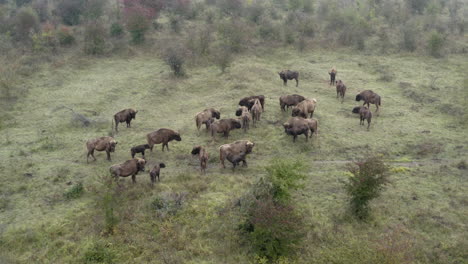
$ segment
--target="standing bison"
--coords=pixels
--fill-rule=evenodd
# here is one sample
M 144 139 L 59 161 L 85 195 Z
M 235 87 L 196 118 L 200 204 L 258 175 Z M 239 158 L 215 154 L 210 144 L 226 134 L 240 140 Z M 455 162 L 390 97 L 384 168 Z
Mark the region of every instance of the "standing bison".
M 248 108 L 244 106 L 240 106 L 237 110 L 235 114 L 237 115 L 235 116 L 240 116 L 241 121 L 242 123 L 242 127 L 244 131 L 244 133 L 248 131 L 250 124 L 251 119 L 252 121 L 252 115 L 248 110 Z
M 166 167 L 165 163 L 161 163 L 154 165 L 155 166 L 151 169 L 150 174 L 151 184 L 154 185 L 157 177 L 159 183 L 160 179 L 160 172 L 161 168 L 166 168 Z
M 203 124 L 205 124 L 207 132 L 211 124 L 213 119 L 220 119 L 220 112 L 216 110 L 213 108 L 209 108 L 204 110 L 203 111 L 196 114 L 195 118 L 197 129 L 198 131 L 202 125 Z
M 283 124 L 283 126 L 287 135 L 292 135 L 293 137 L 293 142 L 295 142 L 298 135 L 304 134 L 306 137 L 306 141 L 308 141 L 309 136 L 309 132 L 311 138 L 314 132 L 317 136 L 318 134 L 318 121 L 314 119 L 307 119 L 299 117 L 292 117 L 294 118 L 290 118 L 287 122 Z
M 285 86 L 287 85 L 287 81 L 290 80 L 296 80 L 296 88 L 298 85 L 299 73 L 296 71 L 284 70 L 280 72 L 278 72 L 280 79 L 282 79 Z
M 265 99 L 266 98 L 262 95 L 257 95 L 259 96 L 251 96 L 242 98 L 239 102 L 240 107 L 241 106 L 245 106 L 248 108 L 249 112 L 253 106 L 255 102 L 255 99 L 257 99 L 260 101 L 262 109 L 262 111 L 264 111 Z
M 242 160 L 243 166 L 247 167 L 247 163 L 245 159 L 247 154 L 250 154 L 255 144 L 247 140 L 240 140 L 234 142 L 230 144 L 225 144 L 219 147 L 220 153 L 220 158 L 221 166 L 225 169 L 225 163 L 224 163 L 226 159 L 233 164 L 233 170 Z
M 329 72 L 330 78 L 330 85 L 335 85 L 335 79 L 337 74 L 337 70 L 333 67 Z
M 214 139 L 216 133 L 223 133 L 223 136 L 227 138 L 229 137 L 229 134 L 231 130 L 238 129 L 242 126 L 240 121 L 239 120 L 230 118 L 231 119 L 221 119 L 217 121 L 214 122 L 211 126 L 211 135 Z
M 145 171 L 145 166 L 146 162 L 144 159 L 138 158 L 133 158 L 135 159 L 128 160 L 125 162 L 121 164 L 116 164 L 110 167 L 110 172 L 113 177 L 114 177 L 117 181 L 119 177 L 125 177 L 132 176 L 132 182 L 136 184 L 136 175 L 141 171 Z
M 126 109 L 119 112 L 114 115 L 115 127 L 116 132 L 118 132 L 118 124 L 124 122 L 126 122 L 127 128 L 131 127 L 131 121 L 132 119 L 136 119 L 136 115 L 138 111 L 136 111 L 132 109 Z
M 254 127 L 256 127 L 256 123 L 259 121 L 260 121 L 261 114 L 262 112 L 262 108 L 259 100 L 257 99 L 256 98 L 254 104 L 251 109 L 253 124 Z
M 357 95 L 356 96 L 355 100 L 358 101 L 364 100 L 363 106 L 367 104 L 367 106 L 370 110 L 370 104 L 375 104 L 377 109 L 376 111 L 379 112 L 379 107 L 381 104 L 381 97 L 376 93 L 375 93 L 371 90 L 366 90 L 361 92 Z
M 147 135 L 147 141 L 151 151 L 153 150 L 153 146 L 156 144 L 161 144 L 162 142 L 162 151 L 164 151 L 164 147 L 166 147 L 169 152 L 168 142 L 172 141 L 173 140 L 180 141 L 182 140 L 179 133 L 172 130 L 170 129 L 162 128 L 158 130 L 152 132 L 148 134 Z
M 294 117 L 298 116 L 299 117 L 307 118 L 310 113 L 310 118 L 312 118 L 316 107 L 317 100 L 315 98 L 311 99 L 312 100 L 306 99 L 304 100 L 298 104 L 296 105 L 298 106 L 293 107 L 292 112 L 292 116 Z
M 294 95 L 288 95 L 282 96 L 279 98 L 281 110 L 285 112 L 287 107 L 288 109 L 292 106 L 295 106 L 301 102 L 305 100 L 306 99 L 302 96 L 297 94 L 292 94 Z
M 106 151 L 107 156 L 107 160 L 111 161 L 110 153 L 115 151 L 115 147 L 117 143 L 114 138 L 107 136 L 106 137 L 102 137 L 94 139 L 91 139 L 87 141 L 86 146 L 88 151 L 87 156 L 87 164 L 88 162 L 89 156 L 92 156 L 95 162 L 96 159 L 94 155 L 94 151 Z
M 196 146 L 192 149 L 191 154 L 194 155 L 198 155 L 198 156 L 200 163 L 200 167 L 201 173 L 205 174 L 209 157 L 208 153 L 203 146 Z
M 340 80 L 336 82 L 336 86 L 337 98 L 340 97 L 341 97 L 342 100 L 341 101 L 343 104 L 345 93 L 347 88 L 344 83 Z

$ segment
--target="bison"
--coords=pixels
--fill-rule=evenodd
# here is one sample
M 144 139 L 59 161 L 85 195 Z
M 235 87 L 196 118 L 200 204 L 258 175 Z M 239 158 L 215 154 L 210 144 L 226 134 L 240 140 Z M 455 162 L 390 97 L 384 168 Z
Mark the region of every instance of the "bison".
M 310 131 L 310 136 L 311 138 L 314 133 L 318 136 L 318 121 L 314 119 L 307 119 L 299 117 L 293 117 L 288 120 L 288 122 L 284 123 L 283 126 L 287 135 L 292 135 L 293 137 L 293 142 L 295 142 L 298 135 L 304 134 L 306 136 L 306 140 L 307 142 L 309 137 L 309 133 Z
M 249 128 L 250 122 L 252 119 L 252 115 L 248 110 L 248 108 L 244 106 L 240 106 L 237 110 L 235 114 L 237 115 L 235 116 L 240 116 L 241 121 L 242 123 L 242 127 L 245 133 Z
M 162 142 L 162 151 L 164 151 L 164 147 L 166 146 L 166 147 L 169 152 L 168 142 L 172 141 L 173 140 L 180 141 L 182 140 L 179 133 L 167 128 L 162 128 L 160 129 L 152 132 L 148 134 L 147 135 L 147 141 L 151 151 L 152 153 L 153 147 L 156 144 L 161 144 Z
M 151 147 L 147 144 L 143 144 L 145 145 L 139 145 L 131 148 L 131 154 L 132 158 L 135 158 L 136 153 L 141 153 L 143 158 L 145 158 L 145 150 L 150 148 Z
M 200 167 L 201 173 L 203 173 L 204 174 L 206 170 L 209 157 L 208 153 L 203 146 L 196 146 L 192 149 L 191 154 L 194 155 L 198 155 L 198 156 L 200 163 Z
M 368 124 L 367 129 L 368 131 L 369 129 L 372 117 L 372 115 L 371 110 L 364 106 L 359 109 L 360 121 L 360 125 L 364 125 L 364 120 L 366 120 Z
M 366 90 L 361 92 L 357 95 L 356 96 L 355 100 L 358 101 L 364 100 L 364 105 L 368 104 L 367 105 L 367 106 L 370 110 L 370 104 L 375 104 L 377 109 L 376 111 L 379 112 L 379 107 L 381 104 L 381 97 L 376 93 L 375 93 L 371 90 Z
M 118 132 L 118 124 L 124 122 L 126 122 L 127 128 L 131 127 L 131 121 L 132 119 L 136 119 L 136 115 L 138 111 L 136 111 L 132 109 L 125 109 L 119 112 L 114 115 L 115 127 L 116 132 Z
M 337 70 L 334 68 L 333 68 L 329 71 L 330 79 L 330 85 L 334 85 L 335 83 L 335 78 L 337 74 Z
M 345 93 L 347 88 L 344 83 L 340 80 L 336 82 L 336 86 L 337 98 L 340 97 L 341 97 L 342 101 L 341 101 L 343 104 Z
M 213 108 L 209 108 L 204 110 L 203 111 L 196 114 L 195 118 L 197 129 L 198 131 L 203 123 L 204 124 L 205 124 L 207 132 L 209 128 L 209 127 L 213 121 L 214 117 L 216 119 L 220 119 L 220 112 L 216 110 Z
M 262 112 L 262 108 L 259 100 L 257 99 L 256 98 L 253 106 L 252 106 L 251 110 L 253 122 L 253 126 L 256 127 L 256 122 L 260 121 L 261 114 Z
M 257 96 L 251 96 L 242 98 L 239 102 L 240 107 L 241 106 L 245 106 L 248 108 L 249 112 L 253 106 L 255 102 L 255 99 L 258 99 L 260 102 L 262 107 L 262 111 L 264 111 L 265 98 L 263 95 L 259 95 Z
M 279 98 L 281 110 L 283 111 L 287 111 L 286 106 L 289 110 L 289 107 L 294 106 L 295 106 L 306 99 L 303 96 L 295 94 L 291 95 L 288 95 L 282 96 Z
M 128 160 L 125 162 L 121 164 L 116 164 L 110 167 L 110 172 L 113 177 L 114 177 L 117 181 L 119 177 L 127 177 L 131 175 L 132 177 L 132 182 L 136 184 L 136 175 L 141 171 L 145 171 L 145 166 L 146 162 L 144 159 L 138 158 L 133 158 L 135 159 Z
M 106 151 L 107 156 L 107 160 L 111 161 L 110 152 L 114 152 L 115 151 L 115 147 L 117 144 L 117 140 L 116 142 L 114 138 L 107 136 L 106 137 L 102 137 L 94 139 L 91 139 L 87 141 L 86 146 L 88 151 L 87 156 L 87 162 L 88 164 L 89 156 L 91 155 L 95 161 L 96 159 L 94 155 L 94 151 Z
M 157 178 L 159 182 L 160 180 L 160 169 L 162 168 L 166 168 L 166 165 L 164 163 L 160 163 L 158 164 L 157 164 L 151 169 L 150 174 L 151 183 L 153 186 Z
M 301 102 L 294 107 L 293 106 L 292 112 L 292 116 L 294 117 L 298 116 L 300 117 L 307 118 L 307 117 L 310 112 L 310 118 L 312 118 L 314 113 L 317 101 L 314 97 L 313 99 L 309 100 L 310 99 L 306 99 Z
M 214 122 L 211 126 L 211 135 L 214 140 L 215 134 L 216 133 L 223 133 L 223 134 L 227 139 L 231 130 L 241 128 L 241 123 L 239 120 L 230 118 L 231 119 L 221 119 L 217 121 Z
M 287 85 L 287 80 L 291 80 L 295 79 L 296 81 L 296 87 L 298 86 L 298 82 L 299 74 L 297 71 L 284 70 L 280 72 L 278 72 L 280 79 L 282 79 L 285 86 Z
M 242 161 L 243 165 L 247 167 L 247 163 L 245 159 L 247 154 L 250 154 L 255 144 L 247 140 L 240 140 L 234 142 L 230 144 L 225 144 L 220 146 L 219 151 L 220 149 L 220 161 L 222 168 L 226 168 L 224 163 L 226 159 L 233 164 L 233 171 L 237 165 Z

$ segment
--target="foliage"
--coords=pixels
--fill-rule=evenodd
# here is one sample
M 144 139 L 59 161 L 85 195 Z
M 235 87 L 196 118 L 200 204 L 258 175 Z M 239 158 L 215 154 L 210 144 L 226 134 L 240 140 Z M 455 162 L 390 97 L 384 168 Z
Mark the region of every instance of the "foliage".
M 109 249 L 106 245 L 101 242 L 95 242 L 90 246 L 84 254 L 83 258 L 83 262 L 88 264 L 89 263 L 105 263 L 109 264 L 114 263 L 114 261 L 116 257 L 115 253 Z
M 97 22 L 92 22 L 87 24 L 85 29 L 84 46 L 84 50 L 86 54 L 94 55 L 98 55 L 103 54 L 105 50 L 106 40 L 106 31 L 104 27 L 101 23 Z
M 84 188 L 82 183 L 81 182 L 75 185 L 67 191 L 64 193 L 64 197 L 69 200 L 78 198 L 82 196 L 84 191 Z
M 382 159 L 378 156 L 370 157 L 365 160 L 348 165 L 348 170 L 352 175 L 348 177 L 348 181 L 345 185 L 345 189 L 350 198 L 350 204 L 352 213 L 359 219 L 365 219 L 369 213 L 369 202 L 373 199 L 379 197 L 385 186 L 388 182 L 388 173 L 389 169 L 387 165 L 385 165 Z
M 61 17 L 64 24 L 72 26 L 73 25 L 78 25 L 81 21 L 80 22 L 80 17 L 82 14 L 84 10 L 85 4 L 85 0 L 61 0 L 58 4 L 56 10 L 57 14 Z
M 172 45 L 172 46 L 166 49 L 163 56 L 166 63 L 171 69 L 173 72 L 175 76 L 180 77 L 185 75 L 185 71 L 183 66 L 185 62 L 187 52 L 186 52 L 185 48 L 180 45 Z
M 43 28 L 42 32 L 35 33 L 32 37 L 33 49 L 34 52 L 41 52 L 50 50 L 54 50 L 57 45 L 57 35 L 58 35 L 55 31 L 53 26 L 49 24 L 45 24 Z
M 300 181 L 305 179 L 305 175 L 303 173 L 306 168 L 304 164 L 300 161 L 286 160 L 275 159 L 270 166 L 269 165 L 266 169 L 268 173 L 266 179 L 272 183 L 272 192 L 271 194 L 273 199 L 278 202 L 285 203 L 291 199 L 291 192 L 303 186 Z
M 151 203 L 151 209 L 155 211 L 159 217 L 164 218 L 174 215 L 183 208 L 183 206 L 186 201 L 187 193 L 185 192 L 178 193 L 170 192 L 166 192 L 161 194 L 154 198 L 154 199 Z
M 35 31 L 39 30 L 39 20 L 37 15 L 34 10 L 30 8 L 24 7 L 19 10 L 15 17 L 14 23 L 15 31 L 15 35 L 16 39 L 21 40 L 29 40 L 30 38 L 30 34 Z
M 248 28 L 245 24 L 238 20 L 230 19 L 219 23 L 217 30 L 225 45 L 229 47 L 232 51 L 237 53 L 242 51 L 245 47 L 248 36 Z
M 46 0 L 36 0 L 33 4 L 32 6 L 33 8 L 36 12 L 41 22 L 46 22 L 49 18 L 48 1 Z
M 66 27 L 61 27 L 59 31 L 58 29 L 57 36 L 58 40 L 60 45 L 64 46 L 68 46 L 73 44 L 75 42 L 75 38 L 71 32 L 70 28 Z
M 145 38 L 145 33 L 149 28 L 151 19 L 156 16 L 156 11 L 154 8 L 146 6 L 143 1 L 137 0 L 124 0 L 124 17 L 127 29 L 131 33 L 132 43 L 137 44 L 144 42 Z
M 226 46 L 221 46 L 216 49 L 216 50 L 213 58 L 216 65 L 218 66 L 222 73 L 225 73 L 226 69 L 231 65 L 234 59 L 232 52 L 230 48 Z
M 444 44 L 444 40 L 443 36 L 439 33 L 435 31 L 431 33 L 428 42 L 428 49 L 431 56 L 435 57 L 439 57 L 443 54 L 441 52 Z
M 86 0 L 85 5 L 83 12 L 83 15 L 86 20 L 95 20 L 101 17 L 104 13 L 104 11 L 106 7 L 107 1 L 99 0 Z
M 120 23 L 116 22 L 112 23 L 112 24 L 110 28 L 110 35 L 113 37 L 119 37 L 123 35 L 124 31 L 123 27 Z
M 32 0 L 15 0 L 16 6 L 18 7 L 22 7 L 20 6 L 26 5 L 30 3 L 31 3 Z

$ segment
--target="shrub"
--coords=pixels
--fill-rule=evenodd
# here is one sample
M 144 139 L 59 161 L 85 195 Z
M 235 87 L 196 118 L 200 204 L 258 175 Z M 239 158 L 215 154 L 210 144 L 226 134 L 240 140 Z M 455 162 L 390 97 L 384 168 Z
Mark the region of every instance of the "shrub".
M 19 7 L 20 7 L 27 4 L 31 3 L 32 0 L 16 0 L 15 3 L 16 1 L 16 6 Z
M 222 12 L 223 12 L 226 14 L 233 16 L 240 16 L 242 13 L 244 8 L 243 4 L 243 0 L 218 0 L 217 3 Z
M 120 23 L 116 22 L 115 22 L 111 25 L 110 30 L 110 35 L 113 37 L 119 37 L 123 35 L 124 31 L 123 27 Z
M 86 1 L 83 12 L 83 16 L 88 20 L 95 20 L 99 18 L 103 15 L 105 7 L 107 1 L 99 0 L 86 0 Z
M 229 47 L 233 52 L 239 52 L 243 50 L 247 41 L 248 37 L 248 26 L 238 20 L 226 20 L 218 25 L 218 29 L 217 30 L 223 41 L 225 45 Z
M 164 58 L 165 62 L 169 65 L 175 76 L 180 77 L 185 75 L 185 72 L 183 66 L 184 65 L 187 52 L 186 51 L 183 47 L 176 45 L 174 45 L 165 50 L 164 54 Z
M 87 250 L 84 254 L 83 261 L 85 263 L 107 263 L 109 264 L 114 263 L 114 259 L 116 258 L 115 253 L 110 250 L 107 246 L 102 243 L 93 243 L 93 245 L 89 248 Z
M 152 201 L 150 206 L 152 210 L 156 211 L 158 217 L 164 218 L 171 215 L 175 215 L 183 206 L 187 198 L 187 193 L 185 192 L 178 193 L 170 192 L 165 192 L 158 196 Z
M 137 0 L 124 0 L 124 16 L 126 24 L 127 30 L 130 32 L 133 44 L 136 44 L 144 42 L 146 32 L 149 28 L 151 19 L 155 17 L 156 13 L 155 9 L 145 6 L 141 1 Z
M 443 36 L 439 33 L 435 31 L 431 33 L 428 42 L 428 49 L 431 56 L 435 57 L 439 57 L 443 54 L 441 52 L 444 44 L 444 40 Z
M 35 11 L 30 8 L 21 8 L 15 17 L 14 21 L 15 35 L 16 39 L 21 40 L 29 40 L 32 32 L 37 31 L 39 28 L 39 20 Z
M 79 183 L 75 185 L 70 189 L 64 193 L 64 197 L 69 200 L 74 199 L 81 197 L 84 191 L 84 188 L 82 184 L 83 183 Z
M 86 54 L 96 55 L 103 54 L 105 50 L 105 46 L 106 42 L 105 39 L 105 35 L 106 31 L 102 24 L 97 22 L 93 22 L 88 24 L 85 29 L 84 38 L 84 50 Z
M 298 182 L 306 178 L 303 173 L 306 167 L 303 163 L 299 161 L 285 160 L 275 159 L 272 164 L 266 168 L 268 174 L 266 179 L 272 183 L 272 197 L 275 201 L 284 203 L 290 200 L 291 196 L 291 191 L 295 190 L 303 186 L 303 185 Z
M 233 59 L 232 52 L 229 47 L 223 46 L 219 46 L 221 47 L 218 47 L 214 55 L 214 60 L 215 64 L 219 67 L 222 73 L 225 73 L 226 69 L 232 64 Z
M 49 17 L 48 4 L 47 0 L 38 0 L 34 2 L 32 6 L 38 15 L 39 18 L 41 22 L 45 22 L 47 21 Z
M 74 37 L 72 34 L 70 29 L 66 27 L 61 27 L 59 31 L 57 32 L 57 36 L 59 44 L 63 46 L 67 46 L 71 45 L 75 42 L 75 38 Z
M 180 33 L 181 28 L 182 24 L 182 20 L 181 16 L 177 15 L 171 15 L 169 18 L 169 24 L 172 31 L 176 33 Z
M 85 0 L 62 0 L 58 3 L 56 13 L 61 17 L 64 24 L 69 25 L 78 25 L 80 22 L 80 17 L 83 12 L 85 5 Z
M 417 46 L 416 41 L 418 36 L 416 31 L 414 27 L 408 26 L 404 25 L 406 26 L 403 26 L 401 32 L 402 36 L 402 40 L 401 44 L 402 48 L 408 51 L 412 52 L 416 50 Z
M 389 169 L 387 165 L 384 164 L 383 160 L 379 157 L 370 157 L 363 161 L 357 162 L 348 166 L 348 170 L 352 174 L 348 177 L 348 181 L 345 185 L 346 192 L 350 197 L 350 205 L 352 213 L 359 219 L 364 219 L 368 216 L 369 210 L 369 202 L 373 199 L 379 197 L 384 187 L 388 182 L 388 173 Z
M 213 40 L 211 27 L 207 26 L 207 27 L 190 31 L 189 34 L 189 38 L 187 44 L 188 48 L 192 51 L 192 53 L 199 55 L 205 55 L 209 54 L 210 46 Z

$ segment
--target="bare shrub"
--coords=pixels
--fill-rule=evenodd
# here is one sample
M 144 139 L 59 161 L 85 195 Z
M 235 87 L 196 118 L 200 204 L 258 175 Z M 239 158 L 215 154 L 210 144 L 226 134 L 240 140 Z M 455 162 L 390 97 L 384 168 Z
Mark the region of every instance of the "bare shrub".
M 184 65 L 186 60 L 187 50 L 186 52 L 185 48 L 180 45 L 173 45 L 166 49 L 163 54 L 165 62 L 167 63 L 173 72 L 176 77 L 180 77 L 185 75 Z

